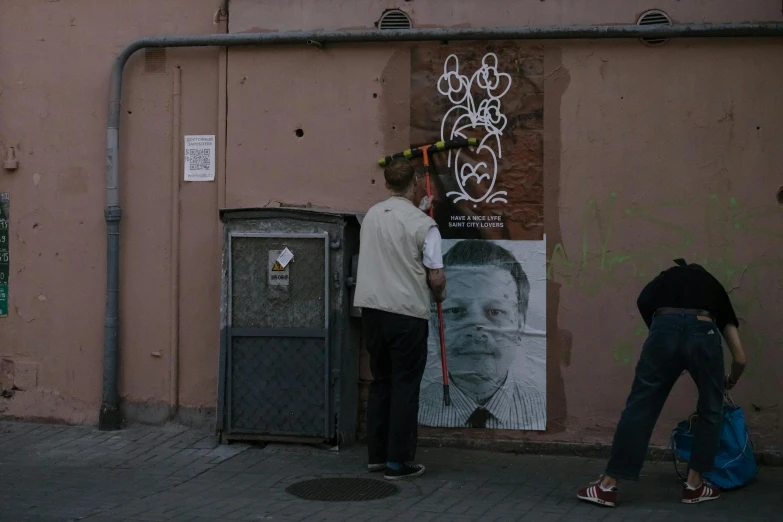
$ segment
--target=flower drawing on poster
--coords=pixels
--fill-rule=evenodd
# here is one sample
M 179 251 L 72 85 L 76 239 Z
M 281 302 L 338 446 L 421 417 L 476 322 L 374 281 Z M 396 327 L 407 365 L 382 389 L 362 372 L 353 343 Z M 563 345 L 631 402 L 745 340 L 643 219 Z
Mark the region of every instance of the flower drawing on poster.
M 430 157 L 434 217 L 441 234 L 447 290 L 442 307 L 446 369 L 442 363 L 437 305 L 433 303 L 429 328 L 427 363 L 420 389 L 419 424 L 434 428 L 542 431 L 547 429 L 548 393 L 563 394 L 558 365 L 547 366 L 546 238 L 544 233 L 543 146 L 544 83 L 543 48 L 519 42 L 465 43 L 415 46 L 411 54 L 411 143 L 473 139 L 474 146 L 446 150 Z M 450 405 L 444 405 L 444 368 L 449 382 Z M 557 400 L 549 414 L 559 415 Z
M 459 191 L 450 191 L 447 195 L 453 202 L 470 201 L 475 205 L 481 202 L 496 203 L 507 203 L 507 191 L 495 189 L 498 172 L 498 161 L 502 156 L 501 137 L 508 121 L 502 110 L 501 98 L 510 90 L 512 81 L 511 76 L 498 70 L 498 57 L 493 53 L 487 53 L 482 60 L 482 65 L 470 76 L 461 73 L 458 56 L 452 54 L 445 60 L 443 72 L 438 81 L 438 90 L 452 105 L 444 115 L 441 125 L 441 140 L 449 140 L 481 136 L 475 151 L 481 160 L 474 164 L 464 160 L 462 149 L 448 152 L 448 168 L 452 167 Z M 473 195 L 468 189 L 474 185 L 481 193 Z M 480 91 L 482 100 L 478 101 L 475 91 Z

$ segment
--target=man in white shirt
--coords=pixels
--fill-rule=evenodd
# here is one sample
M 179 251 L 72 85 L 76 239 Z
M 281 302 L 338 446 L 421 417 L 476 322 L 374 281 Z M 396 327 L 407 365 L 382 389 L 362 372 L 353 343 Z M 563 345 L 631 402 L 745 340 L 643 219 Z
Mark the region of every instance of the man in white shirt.
M 430 203 L 426 198 L 418 208 L 414 203 L 419 183 L 410 160 L 397 159 L 385 168 L 384 177 L 392 197 L 370 208 L 362 223 L 357 279 L 354 306 L 362 308 L 363 331 L 373 377 L 368 403 L 367 436 L 370 471 L 385 471 L 385 479 L 392 480 L 417 477 L 424 473 L 424 466 L 414 463 L 417 443 L 417 423 L 420 387 L 427 356 L 428 321 L 430 317 L 430 291 L 438 302 L 444 300 L 446 283 L 441 252 L 441 239 L 436 223 L 424 211 Z

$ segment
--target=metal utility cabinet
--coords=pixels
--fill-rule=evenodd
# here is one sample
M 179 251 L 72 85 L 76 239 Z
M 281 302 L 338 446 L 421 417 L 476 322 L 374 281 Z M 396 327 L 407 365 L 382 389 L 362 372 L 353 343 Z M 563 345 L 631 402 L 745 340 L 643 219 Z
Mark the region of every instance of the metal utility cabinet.
M 358 410 L 358 373 L 360 334 L 358 321 L 351 318 L 351 290 L 359 240 L 359 217 L 354 215 L 297 209 L 299 208 L 221 210 L 224 233 L 221 312 L 221 339 L 217 428 L 222 440 L 274 440 L 308 442 L 352 443 L 356 435 Z M 281 254 L 287 249 L 293 256 L 289 263 Z

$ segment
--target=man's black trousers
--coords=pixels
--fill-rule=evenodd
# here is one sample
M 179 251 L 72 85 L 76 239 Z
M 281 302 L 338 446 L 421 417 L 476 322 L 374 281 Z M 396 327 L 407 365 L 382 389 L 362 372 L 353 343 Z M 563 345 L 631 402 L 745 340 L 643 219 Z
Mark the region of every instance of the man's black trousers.
M 426 364 L 427 354 L 428 320 L 373 309 L 363 308 L 362 313 L 363 332 L 370 357 L 370 367 L 373 379 L 370 389 L 367 413 L 367 432 L 369 464 L 390 462 L 404 463 L 414 461 L 417 445 L 417 426 L 420 386 Z

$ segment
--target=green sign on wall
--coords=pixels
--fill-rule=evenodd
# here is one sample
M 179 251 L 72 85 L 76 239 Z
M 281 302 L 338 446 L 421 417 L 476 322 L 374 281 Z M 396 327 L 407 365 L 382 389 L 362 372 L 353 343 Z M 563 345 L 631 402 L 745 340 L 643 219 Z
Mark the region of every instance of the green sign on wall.
M 8 313 L 8 300 L 9 262 L 9 218 L 10 197 L 9 193 L 0 193 L 0 317 L 7 317 Z

